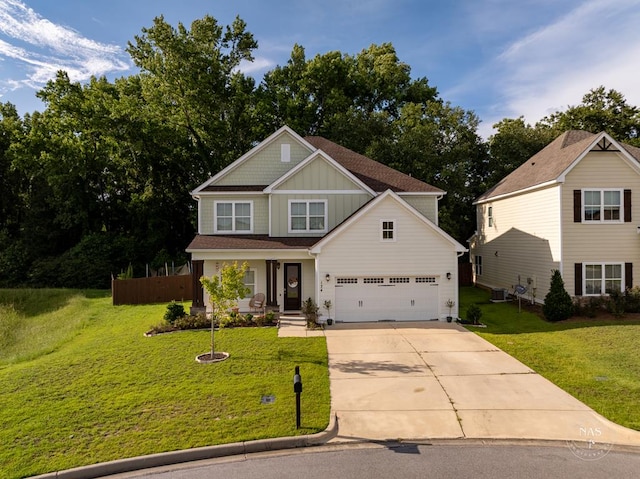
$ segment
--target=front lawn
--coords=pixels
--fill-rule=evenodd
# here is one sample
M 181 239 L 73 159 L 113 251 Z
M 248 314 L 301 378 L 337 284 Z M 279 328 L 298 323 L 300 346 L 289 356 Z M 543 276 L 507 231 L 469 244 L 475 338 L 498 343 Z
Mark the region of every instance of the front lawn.
M 208 365 L 195 363 L 195 356 L 209 349 L 210 331 L 190 331 L 144 337 L 143 333 L 163 317 L 167 305 L 113 307 L 109 296 L 79 292 L 37 291 L 39 306 L 29 304 L 25 291 L 2 290 L 0 294 L 0 308 L 11 312 L 11 324 L 21 333 L 2 336 L 13 352 L 0 357 L 0 478 L 16 478 L 126 457 L 188 448 L 256 439 L 313 433 L 323 430 L 328 425 L 330 404 L 325 338 L 277 338 L 276 328 L 227 329 L 216 332 L 216 350 L 229 352 L 231 356 L 224 362 Z M 302 429 L 295 429 L 295 398 L 292 381 L 295 365 L 300 365 L 304 386 L 302 397 Z M 262 404 L 262 396 L 274 396 L 273 404 Z M 48 335 L 55 336 L 54 340 L 41 343 Z
M 548 322 L 526 308 L 518 312 L 518 303 L 489 303 L 490 292 L 470 287 L 460 288 L 460 311 L 463 318 L 468 306 L 473 303 L 478 304 L 483 313 L 481 321 L 487 328 L 468 328 L 519 360 L 610 420 L 627 427 L 640 430 L 640 357 L 637 350 L 640 343 L 640 317 L 636 314 L 629 314 L 619 319 L 607 317 L 593 318 L 572 318 L 566 321 L 555 323 Z

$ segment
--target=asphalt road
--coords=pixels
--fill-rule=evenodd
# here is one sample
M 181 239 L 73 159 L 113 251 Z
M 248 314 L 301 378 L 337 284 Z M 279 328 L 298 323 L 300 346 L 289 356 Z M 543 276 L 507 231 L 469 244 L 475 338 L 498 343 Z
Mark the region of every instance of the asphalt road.
M 239 456 L 118 475 L 109 477 L 113 479 L 135 478 L 140 479 L 209 479 L 214 478 L 237 479 L 300 479 L 323 479 L 332 478 L 351 479 L 390 478 L 457 478 L 492 479 L 515 478 L 521 479 L 560 478 L 613 478 L 618 479 L 637 478 L 640 473 L 640 452 L 619 451 L 600 445 L 556 443 L 552 446 L 513 445 L 405 444 L 363 444 L 347 446 L 332 446 Z

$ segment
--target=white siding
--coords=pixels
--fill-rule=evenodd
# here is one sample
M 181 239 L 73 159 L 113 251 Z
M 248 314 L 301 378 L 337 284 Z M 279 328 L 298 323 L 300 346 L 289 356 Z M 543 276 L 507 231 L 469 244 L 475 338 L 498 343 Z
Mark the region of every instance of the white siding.
M 512 290 L 519 283 L 527 286 L 529 290 L 527 296 L 538 301 L 543 300 L 548 290 L 552 270 L 560 267 L 562 253 L 560 235 L 560 186 L 552 186 L 524 194 L 478 205 L 478 233 L 471 250 L 471 262 L 478 255 L 482 256 L 483 270 L 481 276 L 476 277 L 476 282 L 485 286 Z M 489 208 L 492 208 L 492 225 L 489 227 L 488 214 Z
M 439 285 L 440 318 L 444 318 L 449 313 L 444 303 L 451 297 L 456 303 L 453 313 L 457 315 L 457 256 L 453 244 L 402 207 L 390 196 L 374 207 L 325 245 L 319 255 L 318 264 L 320 279 L 330 273 L 331 281 L 323 285 L 323 290 L 320 294 L 320 303 L 327 299 L 335 303 L 335 278 L 339 276 L 390 276 L 395 275 L 418 276 L 435 276 Z M 396 241 L 390 242 L 380 241 L 380 219 L 394 219 L 396 226 Z M 452 275 L 450 280 L 445 279 L 448 272 Z

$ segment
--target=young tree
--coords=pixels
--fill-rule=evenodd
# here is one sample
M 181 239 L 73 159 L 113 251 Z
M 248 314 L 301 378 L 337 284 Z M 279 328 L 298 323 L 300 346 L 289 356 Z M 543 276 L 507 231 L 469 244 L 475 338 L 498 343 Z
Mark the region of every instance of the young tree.
M 250 290 L 244 284 L 244 277 L 248 267 L 248 263 L 244 263 L 240 266 L 235 262 L 232 264 L 223 264 L 219 275 L 213 275 L 211 278 L 203 277 L 199 280 L 209 295 L 212 310 L 211 323 L 211 344 L 210 359 L 214 359 L 214 335 L 215 323 L 228 313 L 229 310 L 237 305 L 237 300 L 244 297 L 249 294 Z
M 543 312 L 546 319 L 553 322 L 568 319 L 573 313 L 573 304 L 570 296 L 565 289 L 563 280 L 559 270 L 554 270 L 552 274 L 551 282 L 549 291 L 545 297 L 545 301 L 543 307 Z

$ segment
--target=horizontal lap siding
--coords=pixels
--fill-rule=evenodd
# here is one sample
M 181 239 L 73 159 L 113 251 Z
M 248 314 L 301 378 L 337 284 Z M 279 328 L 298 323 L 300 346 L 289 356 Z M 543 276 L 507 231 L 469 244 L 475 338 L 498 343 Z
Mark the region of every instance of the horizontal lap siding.
M 378 205 L 323 247 L 319 259 L 321 279 L 328 273 L 334 279 L 321 295 L 321 299 L 333 299 L 333 289 L 335 277 L 344 276 L 437 276 L 440 296 L 440 313 L 447 312 L 443 303 L 449 298 L 457 298 L 457 255 L 452 244 L 399 205 L 393 199 L 389 198 Z M 381 219 L 396 220 L 396 242 L 380 242 L 380 223 Z M 445 278 L 448 271 L 454 276 L 450 281 Z
M 248 201 L 253 202 L 253 234 L 268 234 L 268 196 L 250 196 L 244 197 L 237 195 L 222 195 L 213 197 L 209 196 L 204 196 L 200 198 L 199 224 L 200 234 L 209 235 L 214 233 L 214 205 L 216 201 L 222 201 L 237 202 Z
M 478 283 L 486 286 L 511 289 L 519 282 L 529 287 L 529 298 L 534 294 L 532 290 L 535 286 L 535 299 L 542 300 L 548 291 L 552 269 L 558 269 L 561 261 L 560 236 L 560 187 L 556 186 L 496 201 L 478 206 L 478 234 L 471 251 L 471 261 L 478 255 L 482 256 L 482 276 L 475 278 Z M 489 205 L 493 210 L 493 223 L 490 228 L 487 218 Z M 532 283 L 527 285 L 527 278 L 531 278 Z
M 640 223 L 640 178 L 637 172 L 626 163 L 617 153 L 591 152 L 568 173 L 563 188 L 563 239 L 564 265 L 563 278 L 570 294 L 574 295 L 574 264 L 588 262 L 631 262 L 640 265 L 640 237 L 637 233 L 637 228 Z M 577 223 L 573 221 L 573 191 L 586 188 L 605 188 L 628 189 L 632 190 L 632 222 L 623 223 L 608 223 L 591 224 Z

